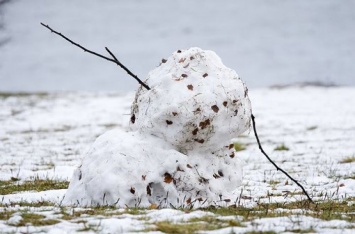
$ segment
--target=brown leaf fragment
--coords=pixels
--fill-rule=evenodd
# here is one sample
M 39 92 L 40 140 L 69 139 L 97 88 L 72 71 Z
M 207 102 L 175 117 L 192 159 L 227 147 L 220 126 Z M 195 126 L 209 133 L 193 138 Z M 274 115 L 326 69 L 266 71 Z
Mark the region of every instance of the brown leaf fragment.
M 198 180 L 200 183 L 208 183 L 208 179 L 204 178 L 205 177 L 200 176 Z
M 145 181 L 146 179 L 146 175 L 142 175 L 142 180 Z
M 166 63 L 167 61 L 167 60 L 163 58 L 161 61 L 161 63 Z
M 232 158 L 234 158 L 235 157 L 235 153 L 233 152 L 231 152 L 229 156 Z
M 136 188 L 132 187 L 131 186 L 130 191 L 132 194 L 135 194 L 135 189 Z
M 186 201 L 187 204 L 191 204 L 191 198 L 188 198 Z
M 185 78 L 189 76 L 186 74 L 181 74 L 181 77 Z
M 191 55 L 190 60 L 193 60 L 195 58 L 192 56 Z
M 198 131 L 198 128 L 197 128 L 193 130 L 192 133 L 194 135 L 196 135 Z
M 232 101 L 234 105 L 236 103 L 239 101 L 237 100 L 234 100 Z
M 230 149 L 234 148 L 234 144 L 230 144 L 228 148 Z
M 185 171 L 178 166 L 176 170 L 179 171 L 183 172 Z
M 204 73 L 203 76 L 203 78 L 206 78 L 208 75 L 208 73 Z
M 184 66 L 183 67 L 183 68 L 187 68 L 189 65 L 189 63 L 188 63 Z
M 223 177 L 224 175 L 222 171 L 223 170 L 218 170 L 218 172 L 219 176 Z
M 181 50 L 177 50 L 177 53 L 181 53 L 182 51 Z
M 228 103 L 227 101 L 224 101 L 223 104 L 224 107 L 226 107 Z
M 189 84 L 188 86 L 187 84 L 187 88 L 192 91 L 193 91 L 193 85 Z
M 179 114 L 176 112 L 172 112 L 173 117 L 174 116 L 177 116 Z
M 164 175 L 164 182 L 167 183 L 171 183 L 173 181 L 173 177 L 171 176 L 172 175 L 166 172 Z
M 151 196 L 151 190 L 150 185 L 147 185 L 146 190 L 148 195 Z
M 202 129 L 205 129 L 209 124 L 210 126 L 210 120 L 208 119 L 204 121 L 202 121 L 199 123 L 199 127 Z
M 172 125 L 174 123 L 170 120 L 166 120 L 167 125 Z
M 186 59 L 187 58 L 181 58 L 179 61 L 179 63 L 183 63 Z
M 130 119 L 132 124 L 134 124 L 136 119 L 135 115 L 134 113 L 131 117 L 131 119 Z
M 203 139 L 193 139 L 197 142 L 203 144 L 205 140 Z
M 158 207 L 158 205 L 156 204 L 151 204 L 149 207 L 149 209 L 157 209 Z
M 213 174 L 213 176 L 215 179 L 220 178 L 220 176 L 216 174 Z
M 192 168 L 194 168 L 189 164 L 186 165 L 186 166 L 191 169 Z
M 224 199 L 225 202 L 230 202 L 232 200 L 230 199 Z
M 219 109 L 220 108 L 216 105 L 212 105 L 214 106 L 211 106 L 211 109 L 216 113 L 218 113 Z
M 198 108 L 192 112 L 194 112 L 194 114 L 198 114 L 198 112 L 202 111 L 200 110 L 202 109 Z

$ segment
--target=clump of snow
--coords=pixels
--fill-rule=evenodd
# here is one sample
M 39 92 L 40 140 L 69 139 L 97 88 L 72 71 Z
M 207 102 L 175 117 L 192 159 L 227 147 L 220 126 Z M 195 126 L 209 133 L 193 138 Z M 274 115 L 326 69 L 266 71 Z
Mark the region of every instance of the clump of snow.
M 11 218 L 8 219 L 7 224 L 16 226 L 17 225 L 23 220 L 22 216 L 20 214 L 16 213 L 12 215 Z
M 232 138 L 237 136 L 249 128 L 251 109 L 246 87 L 235 71 L 224 66 L 220 58 L 212 51 L 205 51 L 198 48 L 192 48 L 184 51 L 178 50 L 168 59 L 163 61 L 161 65 L 149 73 L 146 83 L 150 86 L 151 90 L 147 90 L 142 87 L 138 90 L 132 108 L 131 127 L 142 132 L 151 134 L 163 139 L 182 151 L 201 150 L 214 151 L 224 146 Z
M 234 156 L 234 145 L 230 140 L 250 128 L 251 107 L 245 85 L 234 71 L 224 66 L 219 57 L 213 52 L 195 48 L 190 49 L 176 52 L 148 75 L 146 82 L 151 90 L 139 88 L 131 108 L 130 128 L 125 130 L 119 129 L 110 131 L 99 137 L 88 152 L 80 167 L 75 171 L 63 204 L 84 206 L 107 205 L 116 205 L 120 207 L 148 206 L 169 207 L 210 205 L 217 202 L 222 206 L 236 199 L 232 192 L 241 184 L 242 170 L 242 162 Z

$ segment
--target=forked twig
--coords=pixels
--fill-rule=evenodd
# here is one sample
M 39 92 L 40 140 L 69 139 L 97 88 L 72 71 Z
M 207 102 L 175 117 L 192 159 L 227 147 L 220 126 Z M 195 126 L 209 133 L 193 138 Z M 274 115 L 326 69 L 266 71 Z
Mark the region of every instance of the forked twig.
M 294 182 L 301 188 L 303 192 L 307 197 L 310 202 L 314 203 L 313 201 L 307 192 L 304 188 L 298 181 L 293 178 L 285 171 L 278 166 L 277 165 L 277 164 L 273 162 L 270 158 L 265 152 L 262 147 L 256 130 L 255 118 L 253 114 L 251 114 L 251 116 L 253 127 L 254 133 L 260 150 L 263 154 L 269 161 L 270 162 L 275 166 L 275 168 L 283 173 L 290 179 Z
M 89 53 L 104 59 L 114 63 L 121 67 L 124 70 L 140 84 L 145 88 L 150 91 L 150 87 L 140 80 L 137 75 L 133 74 L 130 70 L 119 61 L 107 47 L 105 47 L 106 49 L 113 58 L 114 59 L 109 58 L 105 56 L 90 50 L 73 41 L 64 35 L 54 30 L 50 27 L 49 26 L 42 23 L 39 23 L 43 26 L 50 30 L 51 32 L 56 34 L 63 38 L 69 42 L 74 45 Z

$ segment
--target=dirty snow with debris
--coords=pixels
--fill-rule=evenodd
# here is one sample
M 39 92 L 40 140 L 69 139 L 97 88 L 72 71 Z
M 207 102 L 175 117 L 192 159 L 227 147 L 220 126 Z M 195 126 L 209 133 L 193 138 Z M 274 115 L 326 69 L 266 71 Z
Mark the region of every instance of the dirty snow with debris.
M 355 162 L 341 163 L 344 159 L 355 156 L 354 140 L 355 136 L 355 89 L 343 87 L 326 88 L 314 87 L 291 87 L 283 89 L 258 89 L 249 91 L 249 96 L 253 105 L 253 111 L 256 118 L 259 135 L 265 150 L 280 166 L 301 182 L 315 200 L 330 199 L 340 200 L 355 197 Z M 127 128 L 130 117 L 130 106 L 134 98 L 134 94 L 121 95 L 113 93 L 53 93 L 51 94 L 37 94 L 26 96 L 9 96 L 3 95 L 0 99 L 0 166 L 0 180 L 9 180 L 13 177 L 19 178 L 21 183 L 26 180 L 32 180 L 36 177 L 69 180 L 77 166 L 81 163 L 82 157 L 98 136 L 113 128 L 120 129 Z M 290 202 L 305 199 L 298 187 L 279 172 L 261 155 L 252 134 L 235 139 L 247 148 L 236 153 L 235 157 L 245 162 L 240 198 L 237 205 L 253 206 L 258 202 Z M 46 232 L 57 233 L 65 231 L 70 234 L 84 227 L 78 220 L 66 221 L 57 216 L 60 206 L 26 208 L 33 212 L 61 220 L 58 224 L 38 227 L 32 226 L 13 227 L 10 223 L 19 221 L 18 213 L 22 208 L 10 203 L 25 201 L 32 202 L 49 201 L 59 205 L 67 189 L 37 192 L 27 191 L 0 196 L 0 201 L 2 210 L 6 209 L 16 211 L 9 220 L 0 220 L 0 227 L 3 232 Z M 343 220 L 336 220 L 327 221 L 299 214 L 288 217 L 263 218 L 251 221 L 242 221 L 243 227 L 230 227 L 211 232 L 217 233 L 255 231 L 280 231 L 311 228 L 319 233 L 352 233 L 354 225 Z M 131 232 L 154 226 L 157 221 L 183 222 L 193 217 L 202 217 L 211 213 L 199 211 L 186 212 L 170 209 L 148 210 L 144 214 L 136 216 L 127 214 L 113 217 L 98 216 L 85 218 L 88 225 L 96 225 L 101 233 L 116 232 Z M 289 151 L 274 151 L 276 147 L 283 144 L 288 147 Z M 73 207 L 73 212 L 79 209 Z

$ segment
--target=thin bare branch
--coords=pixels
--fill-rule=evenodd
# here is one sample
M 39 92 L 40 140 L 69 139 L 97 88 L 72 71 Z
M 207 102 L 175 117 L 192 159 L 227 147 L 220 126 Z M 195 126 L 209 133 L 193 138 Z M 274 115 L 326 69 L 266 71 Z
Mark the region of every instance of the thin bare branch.
M 122 68 L 124 70 L 132 77 L 138 81 L 138 83 L 139 83 L 148 90 L 150 90 L 150 87 L 143 82 L 135 75 L 126 67 L 121 63 L 119 61 L 111 51 L 106 47 L 105 46 L 106 51 L 111 55 L 116 62 L 116 64 Z
M 270 158 L 265 152 L 262 147 L 256 130 L 255 118 L 253 114 L 251 116 L 253 127 L 254 133 L 260 150 L 263 154 L 275 167 L 275 168 L 283 173 L 290 179 L 294 182 L 301 188 L 303 192 L 307 197 L 310 202 L 314 203 L 313 201 L 307 192 L 304 188 L 298 181 L 293 178 L 285 171 L 278 166 L 277 165 L 277 164 L 273 162 Z
M 54 30 L 50 27 L 49 26 L 42 23 L 40 23 L 40 24 L 48 29 L 53 33 L 54 33 L 58 35 L 69 42 L 74 45 L 89 53 L 104 59 L 114 63 L 119 66 L 124 70 L 132 77 L 137 80 L 139 84 L 140 84 L 148 90 L 150 90 L 150 87 L 140 80 L 137 75 L 135 75 L 115 57 L 111 51 L 109 51 L 107 47 L 105 47 L 106 49 L 110 54 L 113 58 L 114 59 L 109 58 L 105 56 L 90 50 L 73 41 L 64 35 Z

